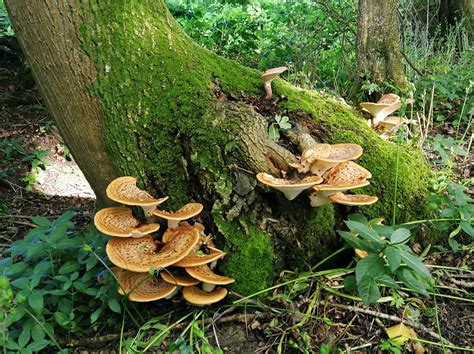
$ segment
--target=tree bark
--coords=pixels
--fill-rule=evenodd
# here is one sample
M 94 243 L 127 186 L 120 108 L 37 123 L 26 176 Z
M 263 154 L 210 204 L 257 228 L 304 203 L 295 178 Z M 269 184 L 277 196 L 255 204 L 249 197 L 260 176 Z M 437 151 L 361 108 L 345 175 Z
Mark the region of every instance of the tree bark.
M 404 88 L 406 84 L 406 80 L 402 63 L 399 24 L 397 8 L 399 4 L 399 0 L 359 0 L 358 28 L 357 39 L 357 71 L 358 75 L 366 78 L 375 83 L 382 83 L 387 80 L 392 80 L 399 88 Z
M 311 209 L 306 192 L 290 203 L 280 193 L 257 184 L 254 174 L 260 171 L 276 173 L 287 166 L 312 141 L 360 143 L 366 152 L 358 162 L 373 173 L 372 185 L 361 192 L 378 195 L 381 202 L 361 209 L 367 216 L 392 216 L 397 149 L 395 145 L 381 139 L 348 107 L 329 97 L 296 88 L 276 78 L 273 84 L 274 97 L 280 97 L 279 102 L 262 100 L 262 85 L 259 73 L 217 56 L 193 43 L 172 17 L 162 0 L 125 1 L 121 0 L 6 0 L 6 4 L 21 45 L 61 133 L 100 200 L 104 200 L 104 188 L 112 178 L 122 175 L 136 176 L 143 187 L 158 196 L 170 195 L 166 209 L 175 209 L 192 200 L 201 202 L 206 206 L 200 220 L 228 252 L 222 268 L 228 276 L 236 278 L 235 290 L 248 294 L 266 287 L 282 269 L 304 269 L 333 250 L 340 241 L 336 238 L 335 229 L 347 212 L 347 208 L 328 205 Z M 397 215 L 400 222 L 424 217 L 429 170 L 420 153 L 407 147 L 400 154 Z M 278 143 L 270 141 L 267 132 L 275 114 L 288 115 L 293 127 Z

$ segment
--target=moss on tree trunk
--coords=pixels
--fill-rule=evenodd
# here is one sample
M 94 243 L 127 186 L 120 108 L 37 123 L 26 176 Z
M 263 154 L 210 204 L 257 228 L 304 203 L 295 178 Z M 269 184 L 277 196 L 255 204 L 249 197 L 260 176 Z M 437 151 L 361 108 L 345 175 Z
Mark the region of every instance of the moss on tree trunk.
M 71 146 L 75 158 L 88 177 L 98 195 L 113 175 L 135 175 L 144 187 L 159 196 L 170 195 L 170 201 L 164 206 L 173 210 L 194 199 L 205 204 L 202 221 L 228 253 L 222 267 L 226 274 L 236 278 L 235 289 L 247 294 L 265 288 L 282 269 L 305 269 L 332 251 L 340 242 L 335 233 L 335 223 L 348 212 L 344 207 L 328 205 L 311 209 L 306 193 L 289 203 L 280 193 L 257 184 L 254 173 L 261 171 L 275 172 L 275 165 L 284 166 L 296 158 L 293 152 L 269 140 L 267 133 L 268 118 L 258 113 L 249 103 L 249 98 L 262 95 L 260 74 L 216 55 L 194 44 L 173 19 L 162 0 L 125 1 L 109 0 L 70 1 L 67 6 L 52 0 L 41 1 L 11 0 L 6 2 L 22 45 L 48 104 L 63 135 Z M 291 117 L 293 126 L 308 133 L 316 140 L 332 143 L 353 142 L 361 144 L 366 151 L 359 162 L 373 173 L 372 184 L 362 191 L 380 196 L 380 202 L 360 210 L 369 216 L 391 218 L 397 149 L 394 144 L 381 139 L 350 108 L 317 93 L 298 89 L 281 80 L 274 80 L 274 97 L 285 96 L 275 110 Z M 429 170 L 419 151 L 404 147 L 399 158 L 398 222 L 424 216 Z M 60 88 L 74 84 L 86 98 L 80 104 L 100 103 L 97 112 L 100 124 L 95 131 L 70 129 L 74 122 L 92 119 L 88 114 L 63 114 L 63 108 L 71 104 L 71 97 Z M 79 140 L 86 147 L 91 137 L 98 136 L 94 153 L 105 156 L 106 174 L 84 153 L 85 149 L 73 144 Z M 94 79 L 77 83 L 78 67 L 91 67 Z M 40 44 L 35 42 L 33 34 L 25 28 L 32 27 L 48 39 Z M 59 73 L 51 69 L 50 57 L 55 57 L 65 69 Z M 70 50 L 74 50 L 80 60 L 63 64 Z M 47 30 L 60 20 L 62 32 Z M 49 53 L 38 60 L 38 50 Z

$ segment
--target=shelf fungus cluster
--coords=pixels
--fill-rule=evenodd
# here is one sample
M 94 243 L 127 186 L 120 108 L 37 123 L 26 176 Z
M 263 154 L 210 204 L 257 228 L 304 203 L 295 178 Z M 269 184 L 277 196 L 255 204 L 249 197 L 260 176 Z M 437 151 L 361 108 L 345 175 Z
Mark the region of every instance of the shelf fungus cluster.
M 311 205 L 315 207 L 331 202 L 340 204 L 357 206 L 373 204 L 379 199 L 375 196 L 361 195 L 350 195 L 342 193 L 348 190 L 368 186 L 371 173 L 363 167 L 352 161 L 360 157 L 364 151 L 358 144 L 316 144 L 310 148 L 304 150 L 299 161 L 290 165 L 293 171 L 283 171 L 282 176 L 293 176 L 293 178 L 277 178 L 266 173 L 257 173 L 257 179 L 262 183 L 283 192 L 287 200 L 292 200 L 305 190 L 311 190 L 310 199 Z
M 175 212 L 167 212 L 156 208 L 169 198 L 167 197 L 157 199 L 137 187 L 135 177 L 119 177 L 110 183 L 106 191 L 109 198 L 122 204 L 142 207 L 148 220 L 161 218 L 167 221 L 167 229 L 163 232 L 160 228 L 160 223 L 151 221 L 143 224 L 133 216 L 132 210 L 126 207 L 114 207 L 102 209 L 95 214 L 94 223 L 99 231 L 112 237 L 106 245 L 106 254 L 114 265 L 112 269 L 119 283 L 119 293 L 126 295 L 132 301 L 145 302 L 171 298 L 182 288 L 183 297 L 189 303 L 199 306 L 211 304 L 222 300 L 227 294 L 227 288 L 215 287 L 233 283 L 234 279 L 216 274 L 212 271 L 218 260 L 224 257 L 225 253 L 217 248 L 213 242 L 211 236 L 206 235 L 203 225 L 197 222 L 191 224 L 185 221 L 199 214 L 204 207 L 198 203 L 190 203 Z M 160 273 L 155 277 L 155 270 Z
M 370 102 L 364 102 L 360 103 L 361 108 L 371 114 L 372 119 L 368 121 L 368 125 L 380 130 L 386 134 L 394 132 L 403 124 L 407 121 L 403 118 L 390 115 L 401 107 L 400 97 L 395 94 L 384 94 L 376 103 Z

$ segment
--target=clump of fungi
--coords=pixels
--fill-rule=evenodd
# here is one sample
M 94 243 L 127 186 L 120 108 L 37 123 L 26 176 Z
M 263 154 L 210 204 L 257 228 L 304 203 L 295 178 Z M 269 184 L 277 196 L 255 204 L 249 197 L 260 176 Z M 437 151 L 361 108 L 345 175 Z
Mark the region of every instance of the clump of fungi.
M 407 121 L 403 118 L 390 115 L 401 107 L 400 97 L 395 94 L 385 94 L 376 103 L 370 102 L 364 102 L 360 103 L 361 108 L 371 114 L 372 118 L 368 120 L 368 125 L 381 130 L 385 134 L 389 134 L 394 132 L 403 124 Z
M 142 207 L 147 218 L 150 222 L 143 224 L 133 216 L 132 210 L 126 207 L 113 207 L 103 209 L 97 212 L 94 218 L 94 224 L 99 231 L 112 237 L 106 245 L 106 252 L 109 259 L 114 265 L 113 272 L 119 283 L 119 294 L 127 295 L 130 301 L 145 302 L 172 298 L 182 286 L 183 297 L 189 303 L 199 306 L 208 305 L 222 300 L 227 294 L 227 289 L 220 287 L 215 289 L 216 285 L 226 285 L 234 282 L 234 279 L 216 274 L 211 270 L 216 266 L 217 260 L 224 257 L 225 253 L 217 248 L 213 242 L 211 236 L 206 235 L 203 225 L 197 222 L 191 224 L 185 221 L 199 214 L 204 206 L 199 203 L 190 203 L 175 212 L 166 212 L 156 208 L 169 197 L 157 198 L 138 188 L 134 177 L 127 176 L 117 178 L 109 184 L 106 191 L 109 198 L 123 204 Z M 166 219 L 168 227 L 159 237 L 160 224 L 150 220 L 157 217 Z M 159 278 L 154 273 L 159 270 Z M 202 282 L 201 289 L 196 286 Z
M 371 177 L 371 173 L 361 166 L 352 161 L 360 157 L 364 151 L 358 144 L 322 144 L 318 143 L 303 151 L 299 162 L 288 164 L 294 171 L 283 171 L 284 178 L 278 178 L 263 172 L 257 174 L 257 179 L 262 183 L 283 192 L 287 200 L 293 200 L 302 192 L 308 189 L 312 191 L 310 198 L 311 206 L 316 207 L 330 202 L 356 206 L 373 204 L 379 199 L 375 196 L 361 195 L 348 195 L 343 193 L 344 191 L 369 185 L 368 181 Z

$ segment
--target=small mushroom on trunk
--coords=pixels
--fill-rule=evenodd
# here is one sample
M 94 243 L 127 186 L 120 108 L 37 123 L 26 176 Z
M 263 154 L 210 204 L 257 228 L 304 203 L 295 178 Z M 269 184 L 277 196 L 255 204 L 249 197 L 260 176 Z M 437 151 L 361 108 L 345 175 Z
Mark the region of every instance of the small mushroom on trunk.
M 203 209 L 203 205 L 199 203 L 189 203 L 184 206 L 178 210 L 174 212 L 170 212 L 159 210 L 154 210 L 153 215 L 166 219 L 168 224 L 168 228 L 175 228 L 179 226 L 180 221 L 184 220 L 189 219 L 199 214 Z
M 276 178 L 269 174 L 265 173 L 257 173 L 257 179 L 262 183 L 278 190 L 282 192 L 288 200 L 292 200 L 296 198 L 301 192 L 314 186 L 322 182 L 324 180 L 319 176 L 312 176 L 305 178 L 301 180 L 288 180 L 280 178 Z
M 113 207 L 109 208 L 104 208 L 96 213 L 94 219 L 94 224 L 99 231 L 109 236 L 122 237 L 141 237 L 157 231 L 160 227 L 160 225 L 156 223 L 141 225 L 139 221 L 133 217 L 131 209 L 122 207 Z

